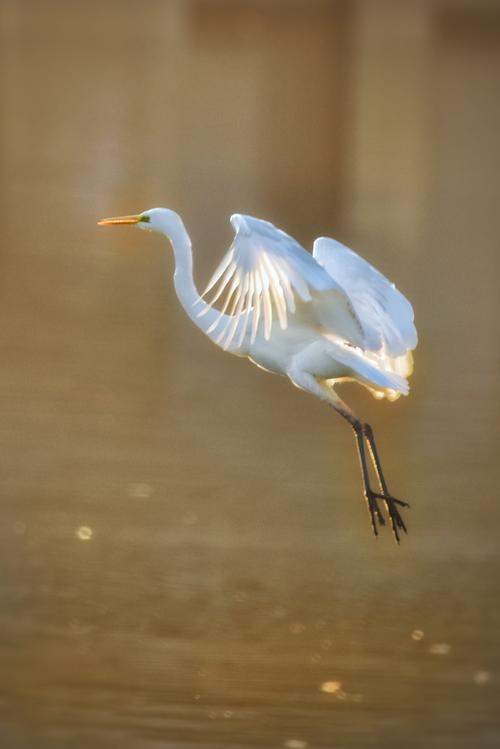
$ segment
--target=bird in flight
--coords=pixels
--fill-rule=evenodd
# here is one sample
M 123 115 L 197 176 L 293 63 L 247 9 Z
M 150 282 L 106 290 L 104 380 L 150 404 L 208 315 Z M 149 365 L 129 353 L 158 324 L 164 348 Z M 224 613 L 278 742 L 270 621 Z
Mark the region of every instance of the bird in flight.
M 164 234 L 170 240 L 175 258 L 174 286 L 178 297 L 189 318 L 218 346 L 231 353 L 248 359 L 267 371 L 287 376 L 294 385 L 326 402 L 349 423 L 354 432 L 361 469 L 364 493 L 374 534 L 386 523 L 384 509 L 389 518 L 395 539 L 399 543 L 401 531 L 408 532 L 399 509 L 409 505 L 391 494 L 383 473 L 372 428 L 358 418 L 336 393 L 335 386 L 340 381 L 355 381 L 368 388 L 375 397 L 394 400 L 410 391 L 407 380 L 413 369 L 412 351 L 418 342 L 412 306 L 388 279 L 355 252 L 333 239 L 322 237 L 315 240 L 312 255 L 290 236 L 267 221 L 240 214 L 233 214 L 230 219 L 235 232 L 234 240 L 200 296 L 193 279 L 191 241 L 180 216 L 168 208 L 154 208 L 135 215 L 101 219 L 98 225 L 134 225 L 139 228 Z M 377 489 L 373 488 L 370 480 L 369 461 L 375 474 Z

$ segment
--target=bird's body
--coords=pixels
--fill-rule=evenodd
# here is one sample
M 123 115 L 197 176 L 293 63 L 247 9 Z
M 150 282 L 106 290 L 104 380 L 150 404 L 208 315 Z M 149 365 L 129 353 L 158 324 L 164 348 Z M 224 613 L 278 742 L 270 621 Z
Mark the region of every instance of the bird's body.
M 323 331 L 311 311 L 306 305 L 300 305 L 294 316 L 294 324 L 284 332 L 275 322 L 271 328 L 270 340 L 259 334 L 253 344 L 249 343 L 248 349 L 234 352 L 248 357 L 253 363 L 269 372 L 288 376 L 293 380 L 293 373 L 303 371 L 317 379 L 333 385 L 341 379 L 358 380 L 364 384 L 380 388 L 381 393 L 395 383 L 389 380 L 384 372 L 375 366 L 367 366 L 355 349 L 350 350 Z
M 407 377 L 412 371 L 412 351 L 417 342 L 411 304 L 386 278 L 354 252 L 330 238 L 316 239 L 312 256 L 292 238 L 266 221 L 236 213 L 230 218 L 237 235 L 201 296 L 193 281 L 191 243 L 181 218 L 170 209 L 156 208 L 135 216 L 101 220 L 101 224 L 134 224 L 141 228 L 159 231 L 170 239 L 175 255 L 174 285 L 181 304 L 196 325 L 220 347 L 236 355 L 245 357 L 267 371 L 287 376 L 296 386 L 313 394 L 333 406 L 354 427 L 362 469 L 364 488 L 374 531 L 385 522 L 377 501 L 382 500 L 387 506 L 396 540 L 400 529 L 406 530 L 396 505 L 405 504 L 390 495 L 383 476 L 371 428 L 359 420 L 335 392 L 335 383 L 344 380 L 359 381 L 377 397 L 393 399 L 408 393 Z M 380 488 L 379 493 L 371 490 L 365 449 L 367 445 Z

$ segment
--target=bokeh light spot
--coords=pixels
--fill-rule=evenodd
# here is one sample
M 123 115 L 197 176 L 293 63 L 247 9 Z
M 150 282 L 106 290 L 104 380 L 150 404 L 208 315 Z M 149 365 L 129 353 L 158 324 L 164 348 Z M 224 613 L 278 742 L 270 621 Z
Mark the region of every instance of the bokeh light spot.
M 76 534 L 79 540 L 86 541 L 91 539 L 93 535 L 93 529 L 88 526 L 80 526 L 77 530 Z
M 443 656 L 449 654 L 451 650 L 451 645 L 447 643 L 434 643 L 430 645 L 428 650 L 430 654 Z
M 484 670 L 479 670 L 474 674 L 473 679 L 474 683 L 478 685 L 483 685 L 489 682 L 490 680 L 490 674 L 488 671 Z
M 320 690 L 325 693 L 330 694 L 335 694 L 341 691 L 342 685 L 341 681 L 337 681 L 331 680 L 333 681 L 327 681 L 323 682 L 320 686 Z

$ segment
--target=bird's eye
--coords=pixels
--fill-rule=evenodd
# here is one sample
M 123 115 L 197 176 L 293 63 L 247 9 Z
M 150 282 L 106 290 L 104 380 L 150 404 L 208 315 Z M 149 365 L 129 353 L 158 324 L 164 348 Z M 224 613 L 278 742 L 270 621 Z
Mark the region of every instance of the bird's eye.
M 150 220 L 150 216 L 146 215 L 142 215 L 144 216 L 141 216 L 140 221 L 143 222 L 150 223 L 151 219 Z

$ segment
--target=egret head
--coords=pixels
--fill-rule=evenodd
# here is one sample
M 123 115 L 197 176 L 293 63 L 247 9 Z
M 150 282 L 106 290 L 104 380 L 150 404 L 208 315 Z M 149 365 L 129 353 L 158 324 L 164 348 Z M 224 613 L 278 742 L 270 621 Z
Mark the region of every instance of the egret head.
M 158 231 L 169 236 L 182 224 L 180 217 L 172 210 L 165 208 L 153 208 L 136 215 L 129 215 L 102 219 L 98 221 L 98 225 L 134 225 L 138 228 L 148 231 Z

